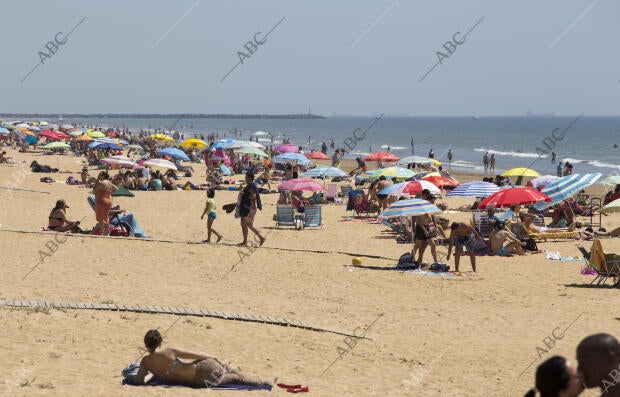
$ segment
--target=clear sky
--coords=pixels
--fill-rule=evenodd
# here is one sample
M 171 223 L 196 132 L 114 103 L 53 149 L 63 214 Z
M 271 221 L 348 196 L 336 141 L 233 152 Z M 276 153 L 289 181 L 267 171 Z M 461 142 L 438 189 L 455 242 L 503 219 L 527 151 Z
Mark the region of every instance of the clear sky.
M 523 115 L 530 109 L 536 113 L 553 112 L 557 115 L 620 115 L 620 22 L 620 0 L 522 0 L 518 1 L 476 0 L 425 1 L 399 0 L 225 1 L 191 0 L 28 1 L 4 1 L 0 7 L 2 22 L 0 89 L 0 112 L 98 113 L 304 113 L 310 107 L 313 114 L 367 115 L 380 113 L 422 116 Z M 240 61 L 238 53 L 260 30 L 259 39 L 285 17 L 261 46 L 223 80 L 219 81 Z M 61 31 L 65 34 L 82 21 L 60 48 L 21 81 L 40 60 L 39 52 L 50 53 L 44 46 Z M 451 55 L 441 46 L 454 37 L 461 42 L 463 35 L 482 19 Z M 438 51 L 448 55 L 421 81 L 426 72 L 438 61 Z

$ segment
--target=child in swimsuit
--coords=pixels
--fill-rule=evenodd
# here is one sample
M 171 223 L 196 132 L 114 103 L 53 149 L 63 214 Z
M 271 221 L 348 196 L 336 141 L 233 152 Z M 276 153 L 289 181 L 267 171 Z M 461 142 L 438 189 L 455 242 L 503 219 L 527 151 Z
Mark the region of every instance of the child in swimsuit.
M 206 213 L 208 218 L 207 225 L 208 234 L 206 240 L 202 241 L 206 243 L 210 243 L 212 233 L 217 236 L 217 243 L 222 239 L 222 235 L 213 229 L 212 225 L 216 218 L 216 209 L 214 197 L 215 191 L 214 189 L 208 189 L 207 192 L 207 199 L 205 208 L 201 217 L 203 220 Z

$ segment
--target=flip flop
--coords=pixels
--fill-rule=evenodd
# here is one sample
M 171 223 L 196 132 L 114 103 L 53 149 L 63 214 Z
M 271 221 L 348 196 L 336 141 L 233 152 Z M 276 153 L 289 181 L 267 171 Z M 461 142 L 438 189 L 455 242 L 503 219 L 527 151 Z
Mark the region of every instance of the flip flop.
M 277 385 L 278 387 L 287 389 L 294 388 L 301 388 L 301 384 L 293 385 L 289 385 L 282 383 L 278 383 Z
M 287 392 L 292 393 L 309 392 L 309 390 L 308 386 L 306 386 L 302 388 L 289 388 L 288 387 Z

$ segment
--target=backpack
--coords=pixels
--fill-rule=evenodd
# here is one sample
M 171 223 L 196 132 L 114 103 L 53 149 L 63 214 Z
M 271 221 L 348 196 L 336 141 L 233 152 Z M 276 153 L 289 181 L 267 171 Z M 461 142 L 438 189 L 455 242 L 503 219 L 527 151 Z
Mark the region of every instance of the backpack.
M 407 252 L 400 256 L 397 266 L 397 268 L 408 268 L 415 269 L 419 268 L 419 264 L 416 263 L 411 256 L 411 252 Z

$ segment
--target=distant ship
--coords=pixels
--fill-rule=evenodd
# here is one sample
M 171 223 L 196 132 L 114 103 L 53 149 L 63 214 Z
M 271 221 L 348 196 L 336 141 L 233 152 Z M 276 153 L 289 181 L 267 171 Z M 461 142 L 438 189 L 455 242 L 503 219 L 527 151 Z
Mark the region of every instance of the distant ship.
M 526 114 L 527 117 L 553 117 L 556 115 L 553 113 L 534 113 L 530 110 L 528 110 L 528 112 Z

